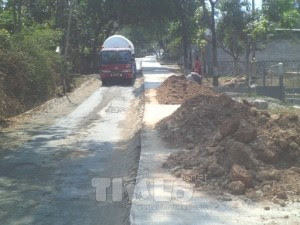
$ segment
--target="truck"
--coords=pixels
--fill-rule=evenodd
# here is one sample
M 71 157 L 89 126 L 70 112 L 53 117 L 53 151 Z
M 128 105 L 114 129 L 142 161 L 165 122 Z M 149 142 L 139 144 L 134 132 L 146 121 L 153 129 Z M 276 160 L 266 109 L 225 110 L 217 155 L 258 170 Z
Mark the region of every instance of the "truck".
M 113 80 L 118 80 L 123 81 L 130 85 L 133 84 L 136 77 L 137 71 L 136 66 L 134 46 L 131 41 L 123 36 L 119 35 L 115 35 L 106 39 L 99 54 L 100 58 L 100 77 L 104 86 L 109 82 Z

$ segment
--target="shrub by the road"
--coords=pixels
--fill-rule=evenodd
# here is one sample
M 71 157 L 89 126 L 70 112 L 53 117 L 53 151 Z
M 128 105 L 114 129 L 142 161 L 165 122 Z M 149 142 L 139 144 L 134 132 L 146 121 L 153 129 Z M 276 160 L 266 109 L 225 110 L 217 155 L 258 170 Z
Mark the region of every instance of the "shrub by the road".
M 21 33 L 13 35 L 12 36 L 4 29 L 0 30 L 0 116 L 9 116 L 16 115 L 22 112 L 40 104 L 53 96 L 60 81 L 60 73 L 62 60 L 60 55 L 55 52 L 56 47 L 60 41 L 61 33 L 55 30 L 34 28 L 22 31 Z

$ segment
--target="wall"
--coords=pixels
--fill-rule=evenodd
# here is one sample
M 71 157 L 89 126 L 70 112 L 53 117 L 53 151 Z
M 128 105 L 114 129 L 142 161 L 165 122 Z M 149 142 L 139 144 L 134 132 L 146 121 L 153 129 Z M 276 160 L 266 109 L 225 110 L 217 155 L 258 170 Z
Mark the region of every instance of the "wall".
M 269 43 L 264 50 L 256 52 L 256 60 L 259 62 L 258 69 L 261 74 L 265 68 L 269 68 L 272 65 L 282 62 L 285 64 L 285 70 L 288 71 L 290 70 L 295 71 L 300 65 L 300 41 L 293 39 L 278 39 Z M 224 52 L 222 48 L 218 48 L 218 59 L 219 75 L 234 75 L 234 68 L 233 59 L 228 53 Z M 238 69 L 237 70 L 239 74 L 246 74 L 246 67 L 245 56 L 242 56 L 238 65 Z M 211 55 L 211 44 L 206 47 L 205 59 L 206 57 L 206 63 L 208 66 L 211 62 L 212 53 Z

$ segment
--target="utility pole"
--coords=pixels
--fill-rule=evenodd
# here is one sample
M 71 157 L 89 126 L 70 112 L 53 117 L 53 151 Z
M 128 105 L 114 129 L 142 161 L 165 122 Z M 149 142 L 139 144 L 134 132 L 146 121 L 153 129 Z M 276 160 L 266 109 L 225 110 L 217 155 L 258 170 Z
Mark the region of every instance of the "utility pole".
M 67 27 L 65 45 L 63 61 L 64 70 L 63 71 L 63 91 L 65 95 L 68 90 L 69 92 L 70 86 L 69 82 L 68 67 L 67 63 L 68 53 L 69 44 L 70 32 L 71 22 L 72 18 L 73 4 L 73 0 L 70 0 L 69 5 L 69 11 Z

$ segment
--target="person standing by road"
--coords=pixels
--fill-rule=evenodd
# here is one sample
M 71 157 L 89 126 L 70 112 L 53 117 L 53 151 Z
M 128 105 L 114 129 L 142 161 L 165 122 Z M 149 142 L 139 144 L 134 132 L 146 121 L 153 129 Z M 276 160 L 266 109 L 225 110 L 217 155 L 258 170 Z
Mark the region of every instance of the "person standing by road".
M 193 72 L 188 75 L 187 78 L 189 80 L 191 80 L 197 82 L 198 84 L 202 84 L 201 66 L 201 63 L 199 59 L 199 56 L 197 56 L 194 62 L 193 67 Z
M 198 73 L 200 76 L 202 72 L 201 67 L 201 63 L 199 59 L 199 56 L 197 56 L 194 62 L 193 68 L 193 72 Z

